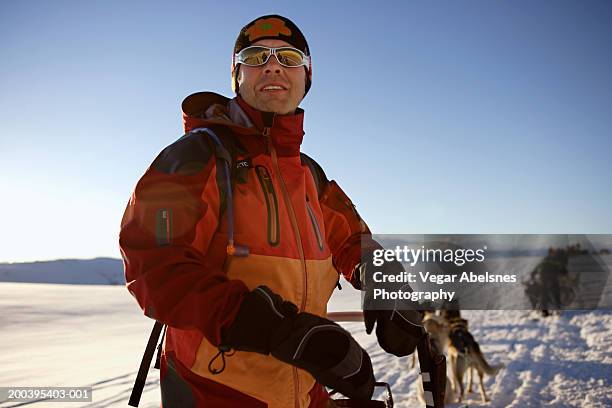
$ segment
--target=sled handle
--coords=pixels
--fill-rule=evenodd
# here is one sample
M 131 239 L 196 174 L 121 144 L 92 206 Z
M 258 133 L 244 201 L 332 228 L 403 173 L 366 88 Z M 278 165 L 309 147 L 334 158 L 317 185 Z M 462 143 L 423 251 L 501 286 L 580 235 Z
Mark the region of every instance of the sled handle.
M 342 311 L 338 312 L 330 312 L 327 314 L 327 318 L 335 322 L 362 322 L 364 319 L 362 311 Z

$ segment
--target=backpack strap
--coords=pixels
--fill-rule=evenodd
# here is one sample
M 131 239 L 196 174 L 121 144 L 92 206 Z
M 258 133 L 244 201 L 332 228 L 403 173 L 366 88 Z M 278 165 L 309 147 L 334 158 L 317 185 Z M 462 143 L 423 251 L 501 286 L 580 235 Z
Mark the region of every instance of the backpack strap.
M 217 178 L 221 199 L 220 216 L 224 211 L 227 212 L 228 236 L 228 240 L 227 251 L 228 255 L 241 257 L 248 256 L 249 252 L 248 247 L 235 245 L 234 240 L 233 194 L 233 189 L 235 174 L 234 169 L 237 155 L 238 143 L 237 138 L 229 132 L 218 133 L 223 134 L 224 144 L 217 133 L 212 128 L 198 128 L 191 131 L 193 133 L 207 133 L 213 143 L 217 160 L 217 177 L 220 175 L 221 179 Z M 231 150 L 227 149 L 228 146 Z
M 161 358 L 161 354 L 164 341 L 168 325 L 164 325 L 162 334 L 161 335 L 161 339 L 157 347 L 157 355 L 155 363 L 154 368 L 159 369 L 160 369 Z
M 300 159 L 302 165 L 306 165 L 310 171 L 316 186 L 318 197 L 320 200 L 325 185 L 329 183 L 329 181 L 320 165 L 313 159 L 309 156 L 304 153 L 300 153 Z
M 235 165 L 237 157 L 238 142 L 236 137 L 230 132 L 225 131 L 224 127 L 216 127 L 214 128 L 209 128 L 206 132 L 210 137 L 215 154 L 217 167 L 217 185 L 219 190 L 220 200 L 219 217 L 221 218 L 225 213 L 228 207 L 228 197 L 232 194 L 235 178 Z M 229 174 L 229 184 L 222 170 L 225 166 L 224 162 L 227 163 Z
M 143 391 L 146 379 L 151 363 L 155 349 L 156 344 L 160 334 L 165 325 L 158 321 L 156 321 L 151 333 L 142 359 L 131 395 L 129 400 L 128 405 L 134 407 L 138 407 L 139 402 Z

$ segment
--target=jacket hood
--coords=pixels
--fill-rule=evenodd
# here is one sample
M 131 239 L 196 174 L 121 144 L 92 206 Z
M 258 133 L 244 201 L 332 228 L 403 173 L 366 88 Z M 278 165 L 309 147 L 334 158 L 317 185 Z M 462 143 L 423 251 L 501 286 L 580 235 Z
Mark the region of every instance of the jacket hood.
M 282 115 L 260 111 L 250 106 L 239 96 L 231 99 L 212 92 L 197 92 L 186 97 L 182 103 L 182 111 L 184 132 L 188 132 L 196 128 L 214 126 L 226 126 L 236 133 L 246 135 L 261 136 L 265 127 L 270 129 L 270 139 L 281 155 L 299 155 L 300 147 L 304 136 L 303 125 L 304 110 L 298 108 L 294 115 Z

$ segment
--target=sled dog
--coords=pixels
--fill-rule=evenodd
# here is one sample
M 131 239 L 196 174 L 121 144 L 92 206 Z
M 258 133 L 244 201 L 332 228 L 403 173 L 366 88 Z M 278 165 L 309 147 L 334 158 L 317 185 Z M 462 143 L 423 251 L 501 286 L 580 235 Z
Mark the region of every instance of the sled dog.
M 494 366 L 490 366 L 484 357 L 478 344 L 468 329 L 468 321 L 460 317 L 460 311 L 445 311 L 444 315 L 448 328 L 448 337 L 447 342 L 449 359 L 451 367 L 454 393 L 458 395 L 457 403 L 462 401 L 464 394 L 463 378 L 468 372 L 468 392 L 472 392 L 473 374 L 474 368 L 478 373 L 480 381 L 480 394 L 483 402 L 489 401 L 485 391 L 483 375 L 495 376 L 504 365 Z

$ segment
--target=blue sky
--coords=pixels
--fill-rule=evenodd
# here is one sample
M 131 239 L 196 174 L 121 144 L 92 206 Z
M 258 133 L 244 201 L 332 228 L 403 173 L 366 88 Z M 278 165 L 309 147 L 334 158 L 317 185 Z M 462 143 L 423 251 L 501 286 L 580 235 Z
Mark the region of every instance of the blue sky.
M 313 87 L 301 106 L 306 110 L 304 151 L 316 158 L 351 197 L 375 233 L 612 233 L 612 140 L 612 3 L 603 1 L 327 2 L 258 2 L 62 1 L 0 1 L 0 177 L 2 232 L 0 236 L 0 262 L 107 256 L 118 257 L 117 234 L 124 207 L 137 180 L 161 149 L 181 136 L 180 102 L 190 93 L 207 89 L 231 96 L 229 69 L 233 44 L 240 27 L 257 16 L 273 13 L 286 15 L 298 24 L 308 39 L 313 57 Z

